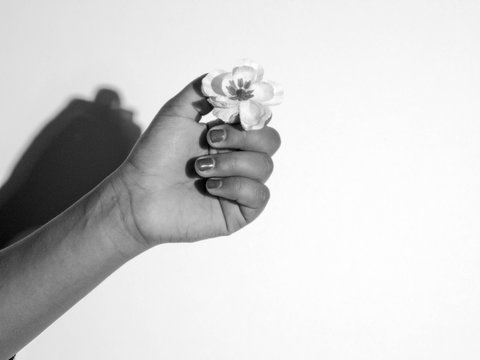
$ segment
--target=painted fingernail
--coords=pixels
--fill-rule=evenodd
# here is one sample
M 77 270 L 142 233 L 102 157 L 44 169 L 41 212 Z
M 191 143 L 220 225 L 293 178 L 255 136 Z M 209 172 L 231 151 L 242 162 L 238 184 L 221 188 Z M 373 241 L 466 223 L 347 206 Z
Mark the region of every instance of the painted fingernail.
M 226 133 L 225 129 L 221 128 L 222 129 L 213 129 L 209 131 L 208 135 L 212 143 L 216 143 L 220 142 L 225 141 L 226 137 Z
M 206 183 L 206 187 L 209 189 L 219 189 L 223 185 L 223 181 L 221 179 L 217 179 L 212 178 L 208 179 Z
M 199 171 L 206 171 L 214 168 L 215 165 L 215 161 L 213 157 L 208 156 L 206 157 L 198 158 L 196 161 L 196 165 Z

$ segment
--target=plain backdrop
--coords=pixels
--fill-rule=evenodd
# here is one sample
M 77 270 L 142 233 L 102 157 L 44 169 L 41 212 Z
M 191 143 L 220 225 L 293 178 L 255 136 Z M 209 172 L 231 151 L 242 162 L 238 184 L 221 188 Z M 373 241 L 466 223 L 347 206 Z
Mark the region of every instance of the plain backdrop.
M 251 226 L 232 236 L 193 244 L 160 246 L 127 263 L 19 353 L 18 360 L 51 359 L 285 360 L 396 359 L 480 359 L 480 1 L 323 1 L 315 0 L 225 1 L 215 0 L 191 1 L 47 0 L 43 1 L 3 0 L 0 5 L 0 178 L 5 179 L 16 160 L 35 133 L 73 97 L 92 99 L 98 86 L 109 85 L 121 91 L 125 106 L 135 111 L 137 121 L 144 129 L 163 103 L 194 78 L 217 67 L 229 68 L 245 56 L 264 64 L 267 77 L 282 83 L 286 91 L 285 103 L 275 108 L 272 123 L 282 134 L 283 146 L 274 158 L 276 169 L 269 183 L 273 198 L 263 215 Z

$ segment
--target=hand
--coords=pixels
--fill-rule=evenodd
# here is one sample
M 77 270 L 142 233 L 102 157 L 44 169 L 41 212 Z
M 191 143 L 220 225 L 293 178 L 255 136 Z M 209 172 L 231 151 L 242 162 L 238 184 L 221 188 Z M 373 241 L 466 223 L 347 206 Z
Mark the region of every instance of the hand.
M 226 124 L 216 126 L 208 130 L 206 125 L 199 123 L 201 117 L 211 111 L 211 106 L 201 94 L 201 77 L 191 83 L 163 106 L 126 161 L 117 172 L 114 185 L 122 212 L 123 222 L 135 240 L 148 248 L 164 242 L 189 242 L 233 233 L 252 221 L 261 213 L 269 199 L 269 190 L 264 184 L 274 169 L 271 157 L 280 145 L 280 137 L 274 129 L 267 127 L 260 130 L 246 132 Z

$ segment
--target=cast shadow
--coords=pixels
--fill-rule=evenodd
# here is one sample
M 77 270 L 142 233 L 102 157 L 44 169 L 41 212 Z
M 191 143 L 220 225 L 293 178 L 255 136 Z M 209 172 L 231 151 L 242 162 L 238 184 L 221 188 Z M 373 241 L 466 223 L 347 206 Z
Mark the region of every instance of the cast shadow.
M 114 90 L 100 89 L 93 101 L 74 99 L 40 131 L 18 161 L 7 181 L 0 190 L 0 250 L 32 230 L 44 224 L 59 214 L 92 189 L 119 166 L 127 157 L 140 135 L 141 130 L 133 121 L 133 112 L 120 108 L 120 97 Z

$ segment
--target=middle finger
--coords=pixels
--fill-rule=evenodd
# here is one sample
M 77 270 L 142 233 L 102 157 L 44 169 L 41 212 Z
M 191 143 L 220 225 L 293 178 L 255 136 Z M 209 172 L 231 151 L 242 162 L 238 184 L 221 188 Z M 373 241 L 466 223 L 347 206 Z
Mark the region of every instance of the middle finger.
M 234 152 L 223 153 L 199 157 L 195 162 L 195 169 L 198 175 L 205 177 L 225 177 L 238 176 L 245 177 L 263 182 L 265 182 L 271 174 L 273 170 L 273 162 L 270 156 L 265 153 L 248 151 L 232 151 Z

